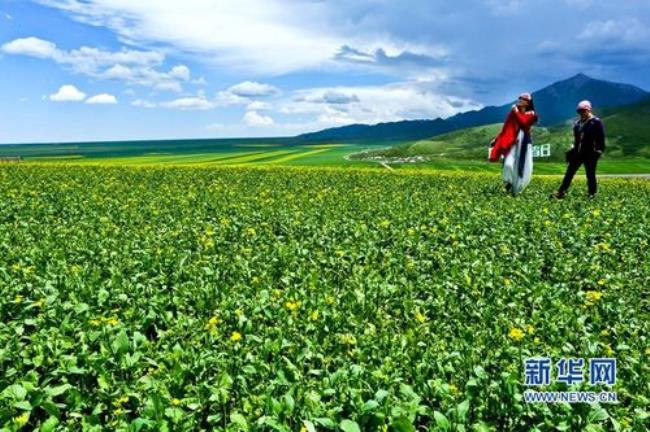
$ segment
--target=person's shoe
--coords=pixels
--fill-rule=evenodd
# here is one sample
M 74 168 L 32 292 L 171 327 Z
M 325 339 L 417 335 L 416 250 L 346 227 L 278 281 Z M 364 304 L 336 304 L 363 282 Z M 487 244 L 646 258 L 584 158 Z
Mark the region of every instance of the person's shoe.
M 596 198 L 596 194 L 589 194 L 588 197 L 589 200 L 594 200 Z
M 555 199 L 559 199 L 557 200 L 563 199 L 565 198 L 565 194 L 564 192 L 556 191 L 557 192 L 553 192 L 550 196 L 550 198 Z
M 512 183 L 506 183 L 505 188 L 506 192 L 509 193 L 512 191 L 512 187 L 513 187 Z

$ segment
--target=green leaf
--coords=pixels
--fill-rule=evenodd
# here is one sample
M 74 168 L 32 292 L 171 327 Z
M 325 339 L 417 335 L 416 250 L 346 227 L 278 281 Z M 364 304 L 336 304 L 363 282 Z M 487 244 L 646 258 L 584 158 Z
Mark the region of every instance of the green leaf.
M 380 389 L 375 394 L 375 399 L 380 402 L 386 398 L 389 394 L 386 390 Z
M 459 422 L 464 423 L 466 419 L 467 414 L 469 410 L 470 404 L 470 400 L 466 400 L 462 402 L 457 406 L 457 417 L 459 421 Z
M 361 412 L 366 413 L 371 412 L 375 410 L 379 407 L 379 403 L 376 400 L 373 399 L 366 401 L 361 408 Z
M 121 331 L 114 340 L 112 346 L 113 351 L 116 355 L 120 356 L 128 352 L 129 348 L 129 339 L 125 331 Z
M 360 432 L 360 428 L 358 424 L 354 421 L 346 419 L 342 420 L 338 427 L 344 432 Z
M 437 426 L 443 430 L 445 431 L 450 430 L 451 425 L 447 417 L 438 411 L 434 411 L 434 412 L 433 416 Z
M 47 395 L 52 398 L 56 397 L 65 393 L 68 389 L 72 388 L 73 387 L 69 384 L 64 384 L 59 386 L 53 387 L 49 387 L 45 389 Z
M 318 425 L 328 429 L 333 429 L 337 426 L 336 425 L 334 421 L 328 418 L 317 418 L 313 420 Z
M 44 422 L 43 422 L 40 428 L 40 432 L 53 432 L 58 424 L 59 424 L 59 420 L 55 417 L 51 416 Z
M 249 430 L 249 426 L 247 421 L 244 416 L 238 413 L 231 413 L 230 418 L 231 424 L 237 426 L 237 430 L 243 431 L 245 432 Z
M 5 389 L 2 393 L 2 396 L 5 398 L 11 399 L 19 401 L 24 400 L 27 394 L 26 389 L 22 385 L 18 384 L 13 384 Z
M 606 410 L 599 406 L 593 406 L 587 417 L 587 419 L 589 423 L 593 423 L 603 421 L 608 419 L 609 415 Z
M 308 432 L 316 432 L 316 429 L 314 425 L 311 421 L 305 420 L 304 419 L 303 424 L 304 426 L 307 431 Z
M 33 408 L 30 402 L 25 400 L 26 401 L 20 401 L 13 404 L 14 407 L 25 411 L 31 411 Z
M 404 417 L 400 417 L 392 421 L 391 428 L 396 432 L 415 432 L 416 430 L 412 423 L 408 418 Z

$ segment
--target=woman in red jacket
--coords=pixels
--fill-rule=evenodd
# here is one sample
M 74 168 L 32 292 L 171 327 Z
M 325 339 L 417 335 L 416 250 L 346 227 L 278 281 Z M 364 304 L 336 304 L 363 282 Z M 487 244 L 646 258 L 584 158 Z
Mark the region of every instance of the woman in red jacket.
M 532 144 L 531 131 L 532 127 L 538 120 L 532 97 L 529 93 L 522 93 L 508 114 L 500 134 L 492 142 L 489 160 L 493 162 L 499 161 L 501 157 L 505 157 L 503 171 L 503 178 L 507 191 L 516 194 L 521 192 L 528 184 L 532 176 Z

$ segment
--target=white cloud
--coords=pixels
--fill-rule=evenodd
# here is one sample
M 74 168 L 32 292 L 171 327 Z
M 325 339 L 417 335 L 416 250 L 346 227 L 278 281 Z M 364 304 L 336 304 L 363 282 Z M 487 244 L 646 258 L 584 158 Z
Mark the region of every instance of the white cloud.
M 637 18 L 629 18 L 627 19 L 611 19 L 603 21 L 594 21 L 587 24 L 583 30 L 578 36 L 579 40 L 604 43 L 613 42 L 643 42 L 647 44 L 650 34 L 650 29 Z
M 59 51 L 54 43 L 34 37 L 29 37 L 27 38 L 16 39 L 2 45 L 1 50 L 5 53 L 9 54 L 24 55 L 33 57 L 53 59 L 59 56 Z
M 445 118 L 460 112 L 482 108 L 481 104 L 471 100 L 447 95 L 439 91 L 435 81 L 408 81 L 379 86 L 336 87 L 332 88 L 315 88 L 296 91 L 291 98 L 278 102 L 280 112 L 286 115 L 315 115 L 318 122 L 317 126 L 325 127 L 357 123 L 370 124 L 403 120 Z M 345 99 L 349 103 L 342 103 Z
M 86 98 L 86 94 L 78 89 L 73 85 L 64 85 L 59 88 L 58 92 L 50 95 L 49 98 L 51 101 L 58 102 L 78 102 L 82 101 Z
M 176 78 L 186 81 L 190 80 L 190 70 L 187 66 L 183 65 L 177 65 L 170 70 L 169 75 Z
M 13 16 L 8 13 L 4 12 L 3 15 L 7 20 L 13 20 Z
M 190 110 L 207 110 L 215 108 L 216 106 L 215 102 L 207 100 L 204 96 L 199 96 L 195 97 L 188 97 L 180 98 L 170 101 L 161 103 L 160 106 L 171 109 Z
M 246 109 L 249 111 L 264 111 L 272 109 L 272 105 L 271 104 L 267 102 L 258 101 L 254 101 L 248 104 Z
M 59 49 L 53 42 L 33 37 L 27 37 L 13 40 L 1 46 L 1 50 L 7 54 L 22 55 L 51 60 L 59 64 L 70 67 L 74 72 L 101 79 L 121 80 L 129 84 L 151 87 L 158 90 L 166 90 L 178 92 L 182 90 L 181 82 L 190 80 L 190 69 L 184 65 L 177 65 L 167 72 L 162 72 L 155 69 L 162 65 L 165 59 L 164 54 L 154 51 L 123 50 L 113 52 L 85 46 L 68 51 Z
M 94 25 L 107 27 L 117 33 L 122 40 L 146 46 L 156 43 L 171 46 L 184 53 L 193 54 L 202 61 L 224 66 L 235 71 L 262 76 L 271 74 L 276 75 L 335 63 L 333 59 L 342 46 L 348 45 L 360 50 L 376 51 L 380 47 L 390 54 L 393 46 L 401 46 L 403 52 L 414 52 L 407 43 L 387 32 L 385 28 L 375 25 L 371 17 L 366 21 L 350 15 L 351 10 L 365 11 L 377 5 L 378 0 L 360 0 L 351 6 L 316 0 L 187 0 L 180 2 L 173 0 L 142 0 L 136 1 L 112 0 L 35 0 L 43 4 L 65 11 L 77 20 Z
M 262 115 L 255 111 L 247 111 L 243 118 L 244 123 L 248 126 L 253 127 L 266 127 L 273 126 L 275 123 L 273 119 L 269 116 Z
M 113 95 L 107 93 L 103 93 L 91 97 L 86 100 L 87 105 L 88 104 L 116 104 L 118 103 L 117 98 Z
M 246 81 L 230 87 L 227 91 L 232 94 L 244 98 L 262 98 L 275 95 L 279 93 L 279 89 L 271 85 L 250 81 Z
M 148 109 L 157 107 L 157 104 L 152 102 L 140 99 L 137 99 L 131 102 L 132 106 L 144 108 L 148 108 Z

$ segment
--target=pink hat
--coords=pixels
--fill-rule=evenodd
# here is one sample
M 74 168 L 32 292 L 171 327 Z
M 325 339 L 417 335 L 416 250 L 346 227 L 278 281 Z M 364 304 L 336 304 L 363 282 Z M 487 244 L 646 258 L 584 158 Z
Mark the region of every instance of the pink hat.
M 577 107 L 577 111 L 585 110 L 590 111 L 592 110 L 592 106 L 591 102 L 587 100 L 584 100 L 580 102 Z
M 532 99 L 532 97 L 530 93 L 523 93 L 519 95 L 519 98 L 526 100 L 530 102 Z

